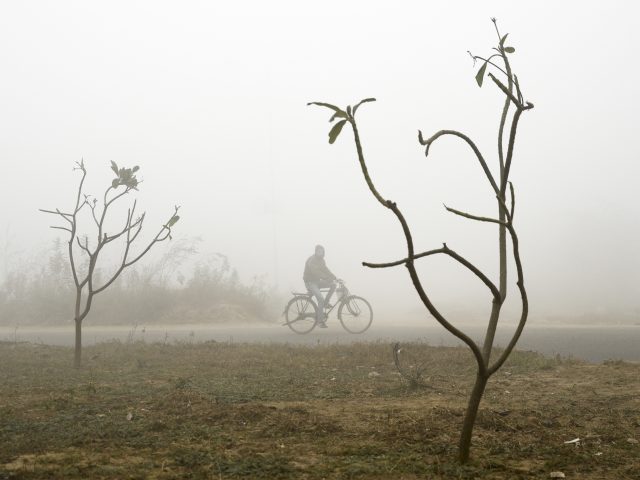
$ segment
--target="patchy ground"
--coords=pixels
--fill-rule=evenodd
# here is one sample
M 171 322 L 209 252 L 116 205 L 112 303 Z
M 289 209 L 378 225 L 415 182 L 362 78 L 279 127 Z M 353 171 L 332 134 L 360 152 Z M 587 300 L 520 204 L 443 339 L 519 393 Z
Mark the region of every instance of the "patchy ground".
M 84 368 L 72 369 L 72 349 L 28 344 L 0 343 L 0 479 L 19 478 L 150 478 L 154 479 L 211 478 L 320 479 L 324 478 L 401 479 L 509 479 L 550 478 L 551 472 L 563 472 L 567 479 L 640 479 L 640 365 L 619 362 L 591 365 L 572 360 L 545 358 L 534 353 L 516 352 L 502 370 L 491 379 L 475 426 L 471 463 L 461 467 L 456 461 L 457 442 L 467 397 L 474 375 L 472 359 L 465 349 L 406 344 L 401 353 L 405 375 L 415 379 L 417 370 L 423 372 L 416 387 L 401 377 L 393 364 L 390 344 L 383 343 L 310 347 L 285 345 L 242 345 L 210 342 L 202 344 L 107 343 L 84 349 Z

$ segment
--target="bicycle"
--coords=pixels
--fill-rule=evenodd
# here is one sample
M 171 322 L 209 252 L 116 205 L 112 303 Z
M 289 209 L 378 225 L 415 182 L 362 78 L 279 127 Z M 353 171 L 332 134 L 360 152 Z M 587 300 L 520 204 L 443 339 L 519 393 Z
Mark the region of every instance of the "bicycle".
M 338 306 L 337 316 L 345 330 L 350 333 L 357 334 L 365 332 L 371 325 L 373 317 L 373 313 L 370 303 L 365 299 L 359 296 L 351 295 L 343 280 L 337 280 L 338 285 L 336 289 L 337 301 L 331 306 L 324 308 L 323 317 L 325 321 L 331 312 Z M 293 297 L 288 303 L 283 313 L 286 320 L 283 325 L 287 325 L 294 333 L 303 334 L 311 332 L 317 325 L 318 307 L 310 292 L 292 292 Z M 323 288 L 321 292 L 326 293 L 329 288 Z

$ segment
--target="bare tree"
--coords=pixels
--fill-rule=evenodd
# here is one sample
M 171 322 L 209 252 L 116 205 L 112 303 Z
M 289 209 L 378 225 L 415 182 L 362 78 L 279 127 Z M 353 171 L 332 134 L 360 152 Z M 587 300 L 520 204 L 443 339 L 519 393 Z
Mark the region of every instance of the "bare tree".
M 113 160 L 110 165 L 116 176 L 105 191 L 101 203 L 97 199 L 83 193 L 83 188 L 87 172 L 83 161 L 77 163 L 74 169 L 81 172 L 81 177 L 77 191 L 75 205 L 69 213 L 59 209 L 51 210 L 41 209 L 42 212 L 56 215 L 63 221 L 64 225 L 50 227 L 68 232 L 68 255 L 76 292 L 74 316 L 75 328 L 75 345 L 74 366 L 81 366 L 82 322 L 89 313 L 94 296 L 102 292 L 115 282 L 124 269 L 132 265 L 142 258 L 155 244 L 171 238 L 171 229 L 179 219 L 178 212 L 180 207 L 176 206 L 172 215 L 153 238 L 136 255 L 132 255 L 132 247 L 142 230 L 145 218 L 145 213 L 136 216 L 136 200 L 128 210 L 124 227 L 111 234 L 107 232 L 105 224 L 109 210 L 119 199 L 137 189 L 139 182 L 136 176 L 139 167 L 128 168 L 119 168 Z M 121 259 L 114 272 L 105 280 L 99 280 L 96 269 L 99 258 L 105 247 L 116 240 L 123 246 Z M 81 236 L 78 232 L 79 216 L 83 209 L 87 209 L 97 231 L 96 240 L 91 243 L 87 234 Z M 81 267 L 77 255 L 83 255 L 87 265 Z
M 519 243 L 514 224 L 515 196 L 513 184 L 509 180 L 517 129 L 521 114 L 532 108 L 533 104 L 524 101 L 517 76 L 512 72 L 508 55 L 514 53 L 514 47 L 504 45 L 507 37 L 500 34 L 496 21 L 492 18 L 498 37 L 498 44 L 492 55 L 487 58 L 471 55 L 474 61 L 483 63 L 476 74 L 476 81 L 481 87 L 488 67 L 494 70 L 506 79 L 506 85 L 492 73 L 487 73 L 489 77 L 505 96 L 498 132 L 498 149 L 499 175 L 497 181 L 475 143 L 466 135 L 454 130 L 440 130 L 426 140 L 419 131 L 419 143 L 427 148 L 424 155 L 428 155 L 431 145 L 440 137 L 453 136 L 463 140 L 471 149 L 482 169 L 497 200 L 497 218 L 476 215 L 445 206 L 447 211 L 471 220 L 495 224 L 498 230 L 499 282 L 498 287 L 477 267 L 445 244 L 440 248 L 418 253 L 414 252 L 414 242 L 408 222 L 396 203 L 383 197 L 376 188 L 368 171 L 355 118 L 356 111 L 364 103 L 376 100 L 372 98 L 364 99 L 353 107 L 349 106 L 344 110 L 330 104 L 319 102 L 309 103 L 329 108 L 334 112 L 330 121 L 339 120 L 329 132 L 329 143 L 334 143 L 345 124 L 349 124 L 353 131 L 358 160 L 369 189 L 380 204 L 392 211 L 400 223 L 406 240 L 407 254 L 403 259 L 386 263 L 362 263 L 369 268 L 383 268 L 401 265 L 406 266 L 415 289 L 427 309 L 443 327 L 466 344 L 472 352 L 477 364 L 476 380 L 470 396 L 459 442 L 459 460 L 465 463 L 469 457 L 472 433 L 480 402 L 489 379 L 506 361 L 520 337 L 528 316 L 528 303 L 519 251 Z M 483 345 L 479 345 L 471 338 L 448 321 L 436 307 L 427 293 L 416 271 L 415 260 L 438 254 L 446 255 L 468 269 L 487 287 L 491 295 L 492 307 Z M 502 306 L 507 294 L 507 232 L 510 237 L 517 278 L 516 282 L 521 298 L 521 314 L 517 329 L 506 347 L 492 363 L 491 357 L 495 334 Z M 507 123 L 511 106 L 513 110 L 508 129 Z M 510 192 L 510 205 L 507 205 L 507 186 Z M 507 130 L 508 134 L 505 153 L 504 146 Z

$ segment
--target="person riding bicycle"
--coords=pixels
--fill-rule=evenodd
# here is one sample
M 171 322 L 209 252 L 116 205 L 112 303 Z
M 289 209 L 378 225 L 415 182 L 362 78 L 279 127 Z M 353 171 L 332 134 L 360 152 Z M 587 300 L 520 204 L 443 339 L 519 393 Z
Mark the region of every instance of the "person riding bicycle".
M 324 259 L 325 253 L 325 248 L 321 245 L 316 245 L 314 254 L 306 260 L 303 277 L 306 288 L 316 298 L 318 306 L 317 317 L 317 325 L 322 328 L 326 328 L 324 313 L 325 306 L 330 307 L 330 299 L 336 289 L 336 282 L 337 278 L 327 267 Z M 329 288 L 326 298 L 323 298 L 320 288 Z

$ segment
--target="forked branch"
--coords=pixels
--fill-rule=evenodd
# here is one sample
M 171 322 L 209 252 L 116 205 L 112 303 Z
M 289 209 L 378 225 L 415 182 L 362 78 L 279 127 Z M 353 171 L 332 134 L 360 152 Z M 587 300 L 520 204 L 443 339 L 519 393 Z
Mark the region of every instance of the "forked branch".
M 505 225 L 505 222 L 500 221 L 500 220 L 488 217 L 484 217 L 470 214 L 456 209 L 451 208 L 444 204 L 445 209 L 450 212 L 456 215 L 461 216 L 465 218 L 481 222 L 493 223 L 501 225 Z
M 444 254 L 454 259 L 473 273 L 489 288 L 494 298 L 494 300 L 500 302 L 501 300 L 500 294 L 497 288 L 489 278 L 478 268 L 470 262 L 450 248 L 444 243 L 442 248 L 428 251 L 416 254 L 411 259 L 407 258 L 392 262 L 384 263 L 377 263 L 363 262 L 362 265 L 371 268 L 387 268 L 402 265 L 406 265 L 410 260 L 414 261 L 420 258 L 440 254 Z
M 509 356 L 517 343 L 520 337 L 526 323 L 528 315 L 528 298 L 524 283 L 524 277 L 519 248 L 519 239 L 513 226 L 510 222 L 506 227 L 509 232 L 512 242 L 513 255 L 516 267 L 517 277 L 517 285 L 521 298 L 522 307 L 519 323 L 509 343 L 500 356 L 492 366 L 488 368 L 487 372 L 490 376 L 497 371 L 502 366 Z
M 414 261 L 415 255 L 412 235 L 407 221 L 395 202 L 385 199 L 377 190 L 370 177 L 364 156 L 355 117 L 348 112 L 348 121 L 351 125 L 353 131 L 357 154 L 362 171 L 369 188 L 379 203 L 393 212 L 401 225 L 404 234 L 407 247 L 407 260 L 405 264 L 408 270 L 416 291 L 427 309 L 434 317 L 445 329 L 465 343 L 473 353 L 480 371 L 486 373 L 486 367 L 482 357 L 482 354 L 478 346 L 471 338 L 448 321 L 431 301 L 423 286 L 415 268 Z

